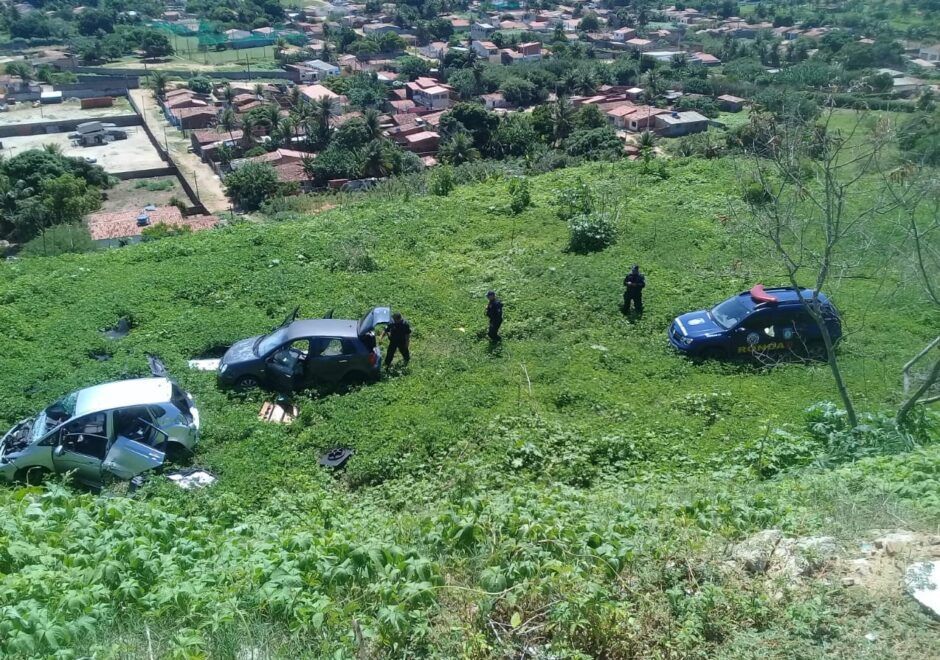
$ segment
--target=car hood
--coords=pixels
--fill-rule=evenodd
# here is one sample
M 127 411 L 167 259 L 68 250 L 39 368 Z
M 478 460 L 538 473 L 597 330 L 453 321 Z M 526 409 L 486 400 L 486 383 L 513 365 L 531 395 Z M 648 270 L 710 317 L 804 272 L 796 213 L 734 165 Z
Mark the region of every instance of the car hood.
M 701 310 L 684 314 L 676 318 L 675 321 L 683 335 L 690 337 L 701 337 L 716 334 L 723 333 L 724 329 L 715 322 L 707 310 Z
M 231 364 L 249 362 L 257 360 L 258 358 L 253 349 L 255 343 L 261 335 L 252 337 L 237 342 L 230 347 L 223 356 L 220 364 Z

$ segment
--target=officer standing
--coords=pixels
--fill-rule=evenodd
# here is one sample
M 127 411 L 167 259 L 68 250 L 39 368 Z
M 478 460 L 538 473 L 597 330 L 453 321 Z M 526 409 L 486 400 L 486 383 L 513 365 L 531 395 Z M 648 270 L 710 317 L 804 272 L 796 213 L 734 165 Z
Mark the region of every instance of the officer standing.
M 412 330 L 408 321 L 404 319 L 400 313 L 396 312 L 392 315 L 392 322 L 387 325 L 382 336 L 389 338 L 389 342 L 387 359 L 385 367 L 386 371 L 390 370 L 396 351 L 400 351 L 404 361 L 404 365 L 407 366 L 410 360 L 410 349 L 409 347 Z
M 623 283 L 625 287 L 624 296 L 624 313 L 630 312 L 631 300 L 637 313 L 641 314 L 643 310 L 642 297 L 643 288 L 646 286 L 645 277 L 640 271 L 638 265 L 633 265 L 631 271 L 625 278 Z
M 499 330 L 503 320 L 503 304 L 496 296 L 495 291 L 491 290 L 486 293 L 488 301 L 485 311 L 485 314 L 489 320 L 488 336 L 491 341 L 500 341 Z

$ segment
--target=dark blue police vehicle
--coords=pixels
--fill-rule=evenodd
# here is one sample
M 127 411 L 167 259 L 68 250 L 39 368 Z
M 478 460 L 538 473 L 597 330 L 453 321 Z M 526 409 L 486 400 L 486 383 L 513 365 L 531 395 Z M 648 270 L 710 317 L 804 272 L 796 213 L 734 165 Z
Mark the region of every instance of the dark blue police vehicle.
M 787 287 L 765 289 L 761 284 L 751 289 L 730 298 L 710 309 L 687 313 L 676 318 L 668 330 L 670 343 L 678 350 L 690 356 L 712 359 L 786 352 L 810 352 L 822 343 L 822 333 L 799 299 L 812 300 L 813 290 Z M 824 294 L 818 293 L 817 301 L 834 343 L 843 335 L 838 311 Z

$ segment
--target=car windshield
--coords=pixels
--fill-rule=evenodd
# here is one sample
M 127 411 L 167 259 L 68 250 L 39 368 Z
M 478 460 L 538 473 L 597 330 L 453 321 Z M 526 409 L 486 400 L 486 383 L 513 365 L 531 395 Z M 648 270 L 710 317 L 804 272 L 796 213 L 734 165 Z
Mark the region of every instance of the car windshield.
M 711 313 L 716 323 L 725 329 L 729 329 L 735 326 L 743 320 L 750 312 L 736 297 L 727 300 L 711 309 Z
M 286 328 L 279 328 L 271 333 L 260 338 L 256 343 L 254 347 L 255 354 L 259 357 L 266 355 L 283 344 L 287 341 Z

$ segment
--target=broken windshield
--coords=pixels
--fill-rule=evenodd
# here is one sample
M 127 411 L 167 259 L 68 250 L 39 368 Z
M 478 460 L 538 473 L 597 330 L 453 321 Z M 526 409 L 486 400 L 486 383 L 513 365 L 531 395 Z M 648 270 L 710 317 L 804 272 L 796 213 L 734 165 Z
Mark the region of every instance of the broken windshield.
M 254 347 L 255 354 L 259 357 L 266 355 L 286 342 L 287 338 L 287 332 L 285 328 L 279 328 L 271 333 L 259 338 Z

